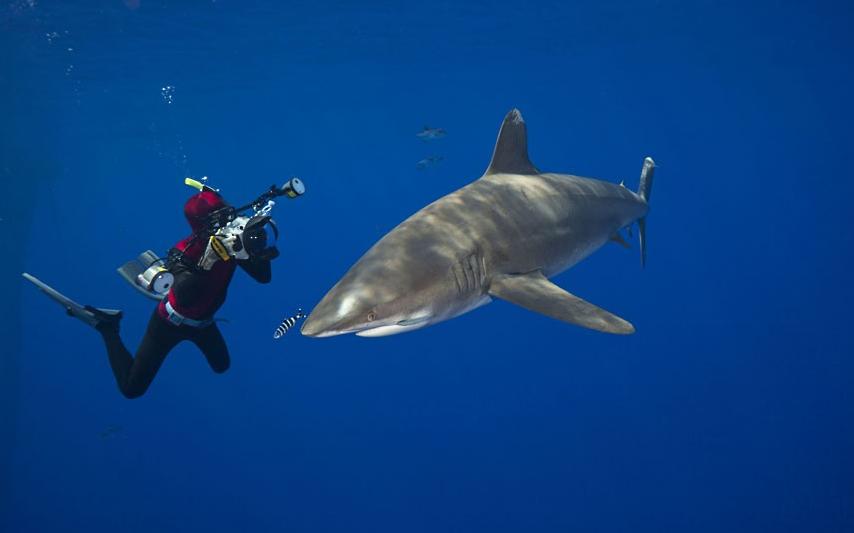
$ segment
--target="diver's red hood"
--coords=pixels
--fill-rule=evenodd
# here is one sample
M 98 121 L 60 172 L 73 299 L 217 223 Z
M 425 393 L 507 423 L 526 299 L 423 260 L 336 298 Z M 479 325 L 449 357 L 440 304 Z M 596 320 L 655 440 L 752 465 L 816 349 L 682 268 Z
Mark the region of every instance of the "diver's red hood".
M 203 229 L 206 217 L 213 211 L 226 205 L 221 196 L 214 191 L 204 190 L 188 199 L 184 207 L 184 214 L 194 233 L 196 233 Z

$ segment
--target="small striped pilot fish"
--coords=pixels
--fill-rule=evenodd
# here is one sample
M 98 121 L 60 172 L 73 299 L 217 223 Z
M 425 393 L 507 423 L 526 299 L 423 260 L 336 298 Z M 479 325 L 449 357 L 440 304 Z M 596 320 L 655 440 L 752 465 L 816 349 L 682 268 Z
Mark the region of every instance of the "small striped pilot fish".
M 297 321 L 307 316 L 302 309 L 298 309 L 295 314 L 284 319 L 281 323 L 276 329 L 273 334 L 273 339 L 279 339 L 286 333 L 295 325 Z

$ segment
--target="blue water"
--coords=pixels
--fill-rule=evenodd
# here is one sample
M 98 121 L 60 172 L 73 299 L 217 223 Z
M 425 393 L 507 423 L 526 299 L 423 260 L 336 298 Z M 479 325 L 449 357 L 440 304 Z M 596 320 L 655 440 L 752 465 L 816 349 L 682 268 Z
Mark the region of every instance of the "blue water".
M 120 0 L 98 2 L 6 0 L 0 9 L 1 188 L 0 226 L 4 231 L 2 397 L 2 530 L 11 532 L 290 531 L 298 532 L 587 531 L 854 531 L 854 348 L 850 334 L 852 147 L 852 10 L 843 2 L 454 2 L 391 3 Z M 641 270 L 637 251 L 608 245 L 555 282 L 635 323 L 637 334 L 621 338 L 584 330 L 499 302 L 427 329 L 383 339 L 270 337 L 279 321 L 300 306 L 311 307 L 370 245 L 416 209 L 482 175 L 504 113 L 517 106 L 527 118 L 531 159 L 541 169 L 636 183 L 644 155 L 659 163 L 648 226 L 648 265 Z M 272 183 L 300 175 L 309 192 L 275 207 L 283 235 L 271 285 L 265 287 L 238 273 L 220 315 L 233 360 L 230 372 L 216 376 L 191 344 L 175 349 L 144 398 L 128 402 L 118 393 L 99 336 L 71 318 L 18 276 L 26 270 L 83 302 L 124 309 L 123 335 L 129 346 L 138 343 L 152 308 L 116 275 L 115 268 L 148 247 L 163 252 L 188 233 L 180 208 L 191 191 L 181 183 L 185 176 L 208 177 L 233 202 L 248 201 Z M 426 143 L 414 136 L 425 124 L 446 129 L 448 136 Z M 443 159 L 421 170 L 415 164 L 432 155 Z

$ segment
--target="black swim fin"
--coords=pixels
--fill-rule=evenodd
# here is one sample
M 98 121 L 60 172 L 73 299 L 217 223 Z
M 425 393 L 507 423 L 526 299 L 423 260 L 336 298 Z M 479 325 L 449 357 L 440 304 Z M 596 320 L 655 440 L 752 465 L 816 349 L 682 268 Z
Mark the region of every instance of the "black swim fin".
M 94 322 L 90 324 L 96 329 L 100 331 L 105 328 L 118 330 L 120 321 L 124 314 L 119 310 L 105 309 L 97 308 L 86 304 L 83 308 L 87 312 L 88 312 Z M 90 321 L 83 319 L 88 323 Z
M 72 300 L 54 289 L 37 278 L 27 273 L 23 273 L 23 277 L 35 285 L 49 297 L 63 307 L 68 315 L 78 319 L 90 326 L 97 329 L 102 325 L 105 327 L 113 326 L 117 328 L 122 315 L 122 311 L 112 309 L 96 308 L 92 306 L 84 306 Z

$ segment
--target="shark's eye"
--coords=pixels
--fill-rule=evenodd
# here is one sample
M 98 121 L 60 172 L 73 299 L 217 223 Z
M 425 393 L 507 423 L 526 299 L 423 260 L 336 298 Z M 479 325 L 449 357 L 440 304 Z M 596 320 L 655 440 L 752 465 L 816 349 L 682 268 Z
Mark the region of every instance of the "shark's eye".
M 376 314 L 374 311 L 370 311 L 367 316 L 367 320 L 370 322 L 375 320 L 376 316 Z

